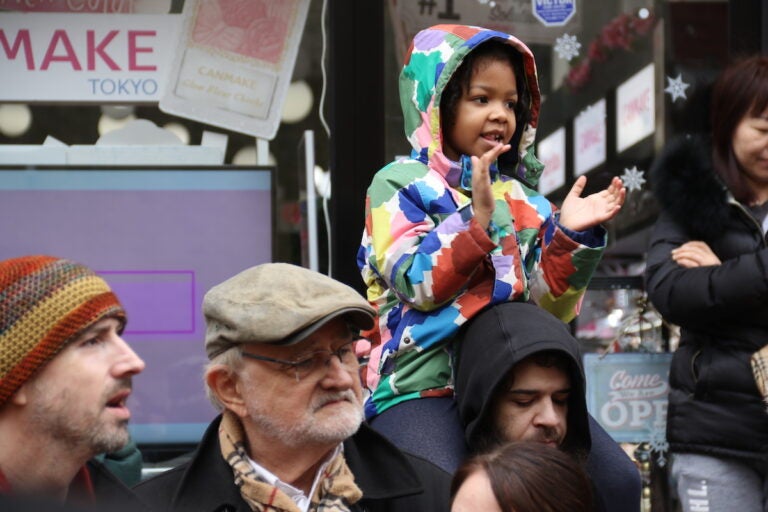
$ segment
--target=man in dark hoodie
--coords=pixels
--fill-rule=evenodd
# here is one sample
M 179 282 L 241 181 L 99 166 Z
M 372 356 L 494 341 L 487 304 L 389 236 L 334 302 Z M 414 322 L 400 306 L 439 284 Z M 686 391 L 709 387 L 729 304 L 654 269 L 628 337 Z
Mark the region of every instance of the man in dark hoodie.
M 456 388 L 456 397 L 468 444 L 472 452 L 486 451 L 503 442 L 526 440 L 548 444 L 566 451 L 584 464 L 595 488 L 595 503 L 598 510 L 626 512 L 640 509 L 640 480 L 638 471 L 621 449 L 588 414 L 585 397 L 585 381 L 578 342 L 565 324 L 540 307 L 528 303 L 510 302 L 487 309 L 470 322 L 463 334 L 463 349 L 458 357 Z

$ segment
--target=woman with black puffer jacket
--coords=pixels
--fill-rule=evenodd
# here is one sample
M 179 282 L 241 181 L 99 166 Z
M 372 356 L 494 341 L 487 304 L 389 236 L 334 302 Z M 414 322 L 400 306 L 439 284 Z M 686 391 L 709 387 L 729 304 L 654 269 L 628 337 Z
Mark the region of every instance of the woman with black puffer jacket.
M 754 378 L 751 363 L 752 356 L 768 343 L 768 246 L 766 239 L 768 204 L 768 56 L 754 56 L 727 67 L 714 84 L 711 97 L 711 134 L 686 135 L 670 142 L 651 169 L 654 191 L 662 210 L 654 229 L 648 253 L 646 284 L 651 301 L 667 320 L 681 326 L 681 339 L 671 365 L 667 436 L 673 456 L 671 471 L 683 512 L 702 511 L 768 512 L 768 413 Z

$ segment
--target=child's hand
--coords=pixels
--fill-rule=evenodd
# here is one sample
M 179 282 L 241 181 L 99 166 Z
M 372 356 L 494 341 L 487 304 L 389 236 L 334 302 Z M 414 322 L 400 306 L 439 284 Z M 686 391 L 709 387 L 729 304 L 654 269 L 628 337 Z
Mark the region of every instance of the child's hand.
M 472 156 L 472 206 L 475 218 L 484 229 L 488 228 L 490 220 L 495 208 L 495 201 L 492 192 L 490 174 L 490 165 L 497 160 L 499 156 L 507 151 L 512 147 L 508 144 L 499 144 L 488 151 L 480 157 Z
M 580 197 L 583 191 L 587 181 L 585 176 L 580 176 L 576 181 L 564 200 L 561 209 L 559 222 L 564 227 L 574 231 L 583 231 L 613 218 L 620 210 L 626 196 L 626 190 L 618 177 L 614 177 L 608 187 L 604 190 L 590 195 L 584 198 Z
M 690 241 L 671 251 L 671 255 L 674 261 L 683 267 L 690 268 L 704 266 L 716 266 L 721 264 L 720 260 L 706 243 L 702 241 Z

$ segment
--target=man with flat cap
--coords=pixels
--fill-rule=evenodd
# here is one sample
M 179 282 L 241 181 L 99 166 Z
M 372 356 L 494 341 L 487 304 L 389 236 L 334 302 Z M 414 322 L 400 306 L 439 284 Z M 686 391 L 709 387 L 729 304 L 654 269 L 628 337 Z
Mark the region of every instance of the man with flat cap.
M 448 511 L 450 475 L 425 460 L 403 453 L 363 423 L 362 392 L 355 346 L 358 330 L 372 327 L 375 313 L 364 298 L 353 289 L 322 274 L 289 264 L 271 263 L 250 268 L 212 288 L 204 297 L 203 310 L 207 327 L 205 346 L 209 359 L 204 378 L 209 398 L 222 414 L 211 423 L 191 461 L 136 486 L 135 491 L 148 504 L 157 510 L 200 511 Z

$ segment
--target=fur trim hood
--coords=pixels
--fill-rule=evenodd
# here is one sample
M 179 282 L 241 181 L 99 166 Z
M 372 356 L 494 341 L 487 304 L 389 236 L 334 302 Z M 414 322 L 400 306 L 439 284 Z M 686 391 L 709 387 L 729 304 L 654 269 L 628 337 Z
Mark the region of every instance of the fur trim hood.
M 730 194 L 720 179 L 713 167 L 711 144 L 709 138 L 702 135 L 683 135 L 671 140 L 652 165 L 650 172 L 653 192 L 662 209 L 670 215 L 675 222 L 682 226 L 692 238 L 708 240 L 722 232 L 728 217 Z

